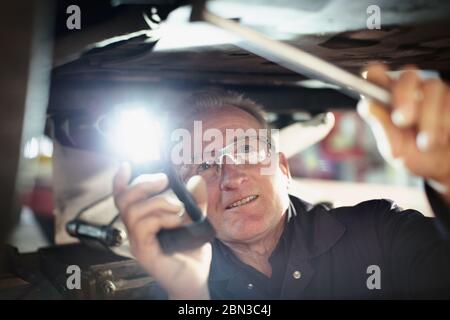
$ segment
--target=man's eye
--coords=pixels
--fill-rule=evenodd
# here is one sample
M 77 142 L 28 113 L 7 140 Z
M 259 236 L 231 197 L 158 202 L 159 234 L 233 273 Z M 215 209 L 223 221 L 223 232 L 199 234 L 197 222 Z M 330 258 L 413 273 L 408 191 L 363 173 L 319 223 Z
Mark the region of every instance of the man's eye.
M 250 151 L 250 146 L 248 144 L 245 144 L 241 145 L 237 148 L 239 152 L 240 153 L 244 152 L 245 153 Z
M 201 163 L 197 168 L 197 173 L 199 173 L 210 169 L 214 166 L 212 164 L 205 162 Z
M 246 145 L 242 145 L 240 148 L 240 153 L 247 153 L 252 152 L 254 148 L 250 145 L 248 144 L 244 144 Z

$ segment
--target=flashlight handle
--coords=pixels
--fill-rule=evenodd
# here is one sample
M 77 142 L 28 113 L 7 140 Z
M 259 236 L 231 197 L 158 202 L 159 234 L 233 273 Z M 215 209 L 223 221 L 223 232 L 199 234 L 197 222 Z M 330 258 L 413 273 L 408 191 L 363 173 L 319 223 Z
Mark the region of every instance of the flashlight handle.
M 204 219 L 204 216 L 202 212 L 192 195 L 186 187 L 184 183 L 179 179 L 177 175 L 172 168 L 169 168 L 168 172 L 169 186 L 173 191 L 180 201 L 183 202 L 187 213 L 194 222 L 200 221 Z
M 163 252 L 170 254 L 176 252 L 195 249 L 199 247 L 205 243 L 213 240 L 215 236 L 215 231 L 213 227 L 203 214 L 192 195 L 186 187 L 183 182 L 181 182 L 173 168 L 168 168 L 169 185 L 178 198 L 183 202 L 187 213 L 191 218 L 193 223 L 189 225 L 172 229 L 164 229 L 158 232 L 157 237 Z
M 215 236 L 215 232 L 212 226 L 208 220 L 204 219 L 205 220 L 193 223 L 187 226 L 170 229 L 163 229 L 157 233 L 157 238 L 161 248 L 165 254 L 172 254 L 177 252 L 196 249 L 205 243 L 213 240 Z
M 179 178 L 172 166 L 168 166 L 164 167 L 161 163 L 144 163 L 139 165 L 135 164 L 132 165 L 132 170 L 130 180 L 131 182 L 141 174 L 156 172 L 164 172 L 167 174 L 169 181 L 169 188 L 171 188 L 180 201 L 183 202 L 187 213 L 194 222 L 203 220 L 203 215 L 200 209 L 197 205 L 195 200 L 184 184 Z

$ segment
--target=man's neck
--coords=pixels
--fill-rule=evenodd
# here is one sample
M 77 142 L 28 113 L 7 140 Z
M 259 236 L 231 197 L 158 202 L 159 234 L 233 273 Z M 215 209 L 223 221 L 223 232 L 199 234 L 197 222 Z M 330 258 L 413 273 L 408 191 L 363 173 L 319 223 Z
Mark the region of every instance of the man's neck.
M 224 242 L 241 261 L 253 267 L 267 276 L 271 278 L 272 272 L 272 268 L 269 262 L 269 258 L 276 247 L 283 232 L 285 223 L 284 222 L 285 216 L 284 214 L 278 225 L 262 237 L 250 242 L 243 243 L 241 242 Z

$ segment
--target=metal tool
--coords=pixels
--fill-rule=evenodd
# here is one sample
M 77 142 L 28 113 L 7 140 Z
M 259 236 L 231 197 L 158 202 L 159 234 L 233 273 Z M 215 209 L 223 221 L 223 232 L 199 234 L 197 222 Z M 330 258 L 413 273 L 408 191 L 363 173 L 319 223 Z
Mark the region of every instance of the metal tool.
M 311 78 L 316 78 L 340 86 L 346 94 L 358 99 L 360 94 L 380 102 L 386 106 L 390 106 L 391 98 L 390 94 L 387 90 L 330 63 L 306 52 L 294 46 L 270 38 L 261 33 L 242 25 L 237 22 L 219 16 L 207 10 L 205 5 L 206 1 L 203 0 L 199 1 L 193 1 L 193 5 L 190 20 L 194 22 L 197 21 L 204 21 L 238 36 L 246 41 L 235 44 L 255 54 L 287 68 L 297 73 L 305 75 Z

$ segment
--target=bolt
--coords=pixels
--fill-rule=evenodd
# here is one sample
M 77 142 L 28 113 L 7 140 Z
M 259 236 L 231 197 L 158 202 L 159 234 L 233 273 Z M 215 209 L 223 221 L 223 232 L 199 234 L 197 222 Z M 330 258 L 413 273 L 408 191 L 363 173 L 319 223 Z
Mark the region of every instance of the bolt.
M 116 290 L 117 288 L 113 281 L 109 280 L 107 280 L 103 282 L 102 288 L 105 294 L 113 294 Z

